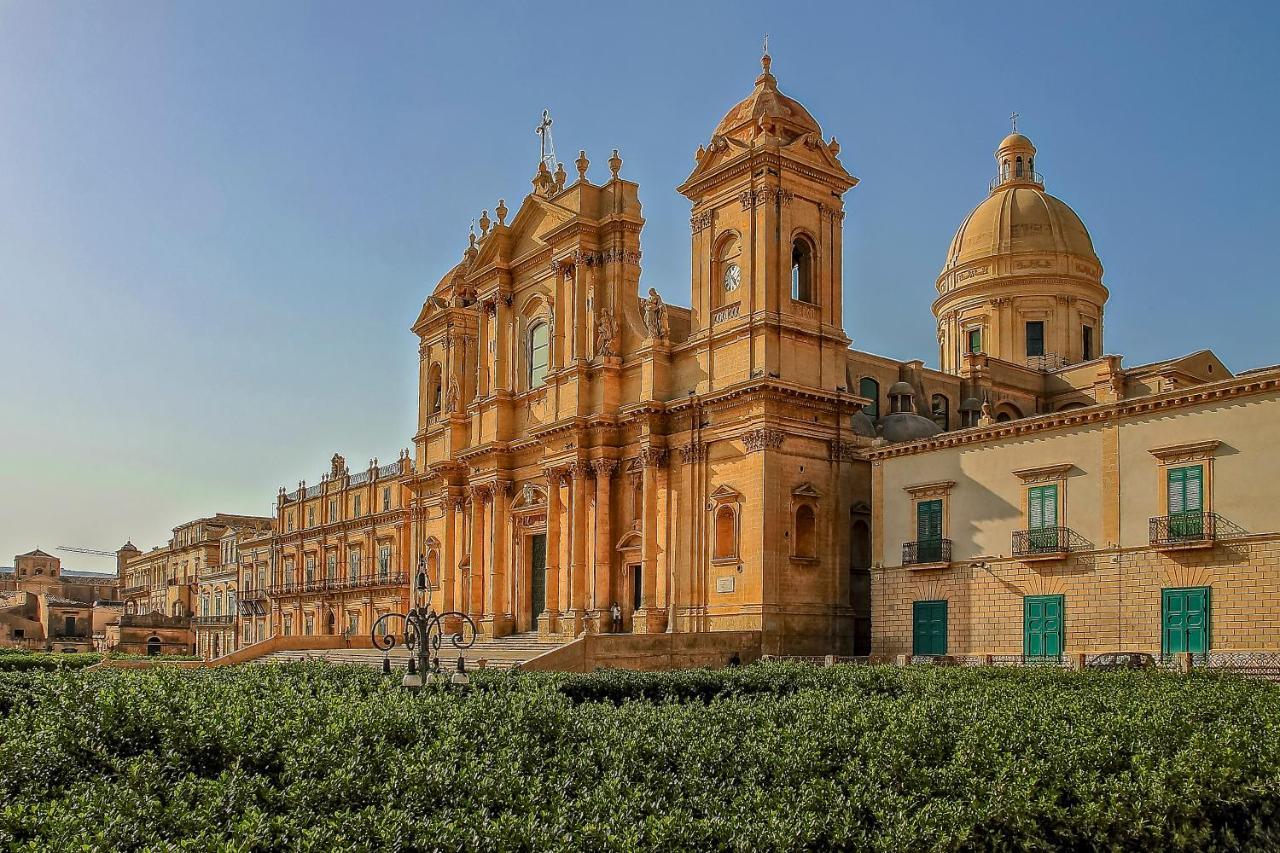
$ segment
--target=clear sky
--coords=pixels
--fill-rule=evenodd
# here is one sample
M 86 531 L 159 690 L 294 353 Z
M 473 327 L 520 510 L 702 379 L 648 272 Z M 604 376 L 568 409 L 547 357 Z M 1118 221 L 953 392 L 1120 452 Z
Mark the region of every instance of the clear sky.
M 461 255 L 469 223 L 503 196 L 513 211 L 530 188 L 539 150 L 534 130 L 543 107 L 552 109 L 556 147 L 566 165 L 585 147 L 601 181 L 611 148 L 621 149 L 624 176 L 639 181 L 646 219 L 642 289 L 653 285 L 671 302 L 688 305 L 688 202 L 674 191 L 722 114 L 751 89 L 766 31 L 780 88 L 808 106 L 862 183 L 846 197 L 845 327 L 860 349 L 938 364 L 930 302 L 947 245 L 960 220 L 985 196 L 994 148 L 1018 110 L 1048 187 L 1083 216 L 1107 271 L 1107 348 L 1135 364 L 1211 347 L 1236 371 L 1280 361 L 1276 264 L 1280 187 L 1275 141 L 1280 124 L 1280 3 L 610 3 L 129 2 L 0 1 L 0 564 L 32 547 L 162 545 L 174 524 L 217 511 L 269 514 L 277 486 L 317 480 L 337 450 L 358 470 L 374 455 L 391 461 L 415 431 L 416 340 L 408 330 L 430 288 Z M 66 556 L 68 567 L 100 568 L 111 562 Z

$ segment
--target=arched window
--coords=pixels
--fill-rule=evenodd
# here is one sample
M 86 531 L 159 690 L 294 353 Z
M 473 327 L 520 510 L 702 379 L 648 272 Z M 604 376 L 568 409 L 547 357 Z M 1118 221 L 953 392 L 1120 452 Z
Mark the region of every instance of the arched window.
M 858 395 L 862 397 L 867 398 L 870 402 L 864 406 L 864 412 L 873 419 L 878 418 L 879 414 L 879 398 L 880 394 L 878 381 L 870 377 L 865 377 L 860 380 L 859 385 Z
M 546 322 L 540 321 L 530 327 L 528 334 L 528 388 L 534 388 L 543 384 L 548 370 L 550 345 L 549 338 L 549 327 Z
M 792 252 L 792 300 L 811 304 L 816 303 L 816 295 L 813 282 L 813 249 L 805 238 L 797 238 L 793 241 Z
M 429 413 L 435 415 L 440 413 L 443 401 L 442 378 L 441 365 L 437 362 L 432 364 L 429 373 L 428 387 Z
M 1021 156 L 1017 156 L 1015 163 L 1015 175 L 1018 177 L 1022 177 L 1024 173 L 1023 170 L 1023 160 Z
M 440 588 L 439 563 L 439 555 L 437 549 L 433 548 L 428 552 L 427 559 L 427 568 L 428 578 L 433 587 Z
M 1009 176 L 1009 162 L 1007 159 L 1002 162 L 1001 167 L 1001 174 L 1000 176 L 1002 181 L 1008 180 Z
M 931 399 L 931 406 L 932 418 L 942 431 L 947 431 L 949 424 L 949 405 L 947 397 L 941 394 L 934 394 Z
M 201 598 L 201 615 L 206 616 L 211 615 L 210 606 L 210 598 L 207 592 Z
M 716 510 L 715 519 L 715 545 L 714 558 L 719 559 L 729 559 L 737 557 L 736 517 L 732 506 L 726 504 L 721 506 Z
M 215 610 L 213 616 L 223 616 L 223 594 L 220 590 L 214 597 L 214 606 Z
M 817 554 L 816 539 L 816 515 L 813 506 L 807 502 L 798 506 L 795 513 L 795 536 L 794 553 L 796 557 L 807 559 L 815 558 Z

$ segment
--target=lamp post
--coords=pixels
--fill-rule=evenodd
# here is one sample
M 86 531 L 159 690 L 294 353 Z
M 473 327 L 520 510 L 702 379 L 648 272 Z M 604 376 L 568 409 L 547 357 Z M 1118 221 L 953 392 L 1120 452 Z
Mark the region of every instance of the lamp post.
M 388 653 L 396 645 L 403 644 L 410 653 L 407 671 L 402 681 L 405 688 L 415 689 L 422 686 L 424 677 L 440 676 L 440 648 L 446 637 L 443 620 L 447 618 L 457 618 L 460 627 L 448 636 L 449 643 L 460 651 L 474 645 L 478 628 L 470 617 L 459 611 L 436 612 L 432 605 L 432 586 L 426 570 L 425 556 L 419 555 L 416 576 L 411 589 L 411 607 L 407 613 L 387 613 L 378 618 L 372 627 L 371 638 L 374 646 Z M 449 679 L 451 683 L 460 685 L 468 683 L 463 655 L 459 654 L 455 673 Z M 392 619 L 400 619 L 404 627 L 399 635 L 389 629 Z M 383 673 L 391 673 L 390 659 L 388 654 L 384 656 Z

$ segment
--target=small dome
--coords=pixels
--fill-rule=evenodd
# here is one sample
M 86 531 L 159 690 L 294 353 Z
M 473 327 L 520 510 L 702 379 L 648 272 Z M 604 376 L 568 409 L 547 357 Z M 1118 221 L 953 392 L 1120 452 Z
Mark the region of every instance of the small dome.
M 964 412 L 981 412 L 981 403 L 977 398 L 970 397 L 962 401 L 959 407 L 959 411 Z
M 855 435 L 871 438 L 876 438 L 877 432 L 874 423 L 864 410 L 860 409 L 851 416 L 851 428 Z
M 799 102 L 782 94 L 777 88 L 776 79 L 770 72 L 771 59 L 767 54 L 762 57 L 762 72 L 756 79 L 756 84 L 749 96 L 729 110 L 716 127 L 713 136 L 730 135 L 745 128 L 753 128 L 761 118 L 777 119 L 790 130 L 792 138 L 805 132 L 821 133 L 820 125 Z
M 997 150 L 997 152 L 1007 149 L 1030 149 L 1033 154 L 1036 148 L 1029 138 L 1020 133 L 1014 132 L 1005 137 L 1001 142 Z
M 895 443 L 918 440 L 933 437 L 942 431 L 938 424 L 932 420 L 919 415 L 913 412 L 898 412 L 886 416 L 880 419 L 879 426 L 880 435 L 890 443 Z
M 899 381 L 889 388 L 887 395 L 891 397 L 895 396 L 906 395 L 914 397 L 915 391 L 912 385 L 905 381 Z

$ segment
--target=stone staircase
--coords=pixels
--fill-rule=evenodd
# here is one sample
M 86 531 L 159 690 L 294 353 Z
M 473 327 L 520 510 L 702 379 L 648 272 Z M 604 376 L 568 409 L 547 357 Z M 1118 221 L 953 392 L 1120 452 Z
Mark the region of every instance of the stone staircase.
M 483 660 L 485 668 L 507 670 L 562 645 L 560 640 L 544 640 L 536 631 L 503 636 L 495 640 L 478 639 L 472 647 L 461 651 L 468 670 L 479 669 Z M 323 660 L 332 663 L 356 664 L 380 668 L 384 657 L 390 656 L 393 668 L 400 672 L 406 668 L 409 652 L 399 644 L 388 653 L 377 649 L 364 648 L 275 651 L 256 659 L 255 663 L 273 663 Z M 450 670 L 455 666 L 459 652 L 446 641 L 441 646 L 441 667 Z

